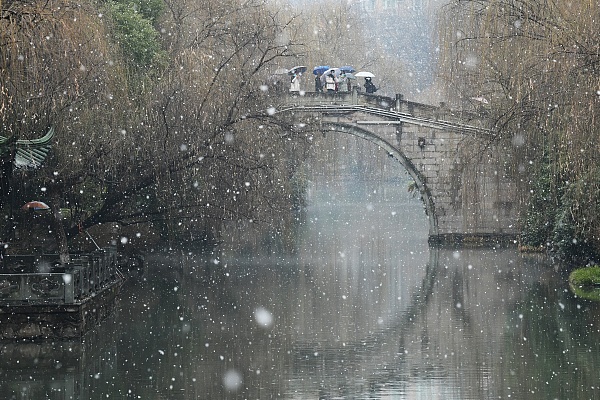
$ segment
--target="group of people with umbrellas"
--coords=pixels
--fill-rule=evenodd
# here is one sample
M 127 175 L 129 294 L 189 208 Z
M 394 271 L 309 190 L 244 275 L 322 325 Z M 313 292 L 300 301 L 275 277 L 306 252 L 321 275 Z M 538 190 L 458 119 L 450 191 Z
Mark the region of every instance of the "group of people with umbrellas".
M 374 74 L 366 71 L 357 72 L 352 66 L 332 67 L 325 65 L 321 65 L 313 68 L 313 73 L 315 76 L 315 91 L 333 93 L 343 90 L 344 84 L 349 93 L 353 86 L 352 82 L 358 78 L 363 77 L 365 81 L 364 85 L 366 93 L 374 93 L 377 89 L 372 81 Z M 280 69 L 275 73 L 281 74 L 285 72 L 290 78 L 289 92 L 300 92 L 300 84 L 301 76 L 309 69 L 305 66 L 296 66 L 288 70 Z
M 363 71 L 356 73 L 356 70 L 352 66 L 332 67 L 324 65 L 314 67 L 313 72 L 315 76 L 315 92 L 327 92 L 331 93 L 340 91 L 345 82 L 348 92 L 352 91 L 352 81 L 363 76 L 365 79 L 365 89 L 367 93 L 374 93 L 377 89 L 372 82 L 373 74 L 369 72 Z

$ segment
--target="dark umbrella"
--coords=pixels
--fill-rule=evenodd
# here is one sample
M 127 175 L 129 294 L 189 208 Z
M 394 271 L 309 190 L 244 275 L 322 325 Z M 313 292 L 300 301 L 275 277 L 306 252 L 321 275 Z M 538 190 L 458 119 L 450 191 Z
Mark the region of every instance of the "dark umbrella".
M 321 75 L 322 74 L 326 71 L 330 69 L 330 66 L 322 65 L 323 66 L 318 66 L 314 67 L 313 72 L 313 74 L 317 75 Z
M 354 73 L 356 70 L 351 66 L 343 66 L 338 69 L 343 73 Z

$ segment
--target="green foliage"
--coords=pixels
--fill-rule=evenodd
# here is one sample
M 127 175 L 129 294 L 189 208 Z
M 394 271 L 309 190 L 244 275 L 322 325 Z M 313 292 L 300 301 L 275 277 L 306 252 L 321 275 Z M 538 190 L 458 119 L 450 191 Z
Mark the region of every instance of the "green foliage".
M 577 256 L 579 248 L 579 241 L 576 236 L 576 224 L 570 211 L 573 203 L 570 190 L 567 190 L 561 199 L 561 203 L 556 211 L 556 215 L 555 224 L 552 237 L 553 249 L 557 256 L 562 259 L 569 258 L 572 256 Z
M 579 286 L 591 286 L 600 285 L 600 266 L 596 265 L 590 267 L 580 268 L 572 271 L 569 277 L 569 282 L 574 285 Z
M 582 287 L 576 286 L 571 284 L 570 287 L 573 293 L 577 296 L 584 299 L 594 301 L 600 301 L 600 289 L 595 288 L 591 287 Z
M 553 196 L 551 188 L 551 176 L 549 163 L 546 161 L 542 165 L 538 173 L 533 177 L 531 187 L 531 193 L 529 201 L 529 206 L 525 214 L 521 237 L 521 244 L 530 247 L 536 247 L 545 246 L 550 238 L 554 225 L 554 207 Z
M 567 183 L 563 189 L 559 205 L 556 210 L 556 217 L 552 236 L 553 250 L 560 259 L 583 262 L 596 258 L 599 254 L 596 254 L 592 245 L 593 236 L 587 235 L 589 222 L 589 219 L 596 218 L 594 214 L 598 208 L 597 199 L 589 204 L 585 199 L 588 186 L 587 177 L 585 177 L 572 184 Z
M 134 8 L 138 12 L 146 19 L 150 21 L 151 23 L 155 23 L 162 12 L 164 8 L 164 4 L 162 0 L 125 0 L 120 2 L 124 4 L 128 4 Z
M 531 192 L 528 208 L 523 219 L 523 225 L 521 235 L 521 245 L 527 248 L 549 247 L 556 257 L 564 260 L 579 261 L 586 261 L 595 257 L 598 252 L 592 245 L 595 241 L 597 233 L 594 229 L 597 224 L 596 217 L 600 211 L 598 200 L 600 189 L 596 188 L 597 176 L 598 172 L 588 174 L 572 183 L 567 181 L 560 186 L 553 189 L 556 181 L 561 181 L 552 171 L 553 169 L 548 159 L 544 158 L 542 165 L 531 181 Z
M 584 174 L 575 182 L 571 186 L 572 196 L 574 200 L 571 211 L 574 219 L 577 223 L 577 231 L 578 235 L 586 244 L 586 250 L 597 259 L 600 255 L 600 166 L 592 165 L 588 172 Z
M 115 25 L 114 38 L 121 48 L 123 53 L 126 57 L 127 62 L 130 66 L 141 68 L 152 66 L 155 62 L 159 61 L 163 56 L 159 39 L 159 33 L 153 28 L 153 21 L 162 10 L 157 7 L 152 7 L 153 3 L 149 2 L 138 3 L 132 2 L 108 2 L 107 7 Z M 141 4 L 145 5 L 143 8 Z
M 570 289 L 576 295 L 581 298 L 594 301 L 600 301 L 600 291 L 598 287 L 600 284 L 600 266 L 595 265 L 590 267 L 580 268 L 572 271 L 569 277 Z

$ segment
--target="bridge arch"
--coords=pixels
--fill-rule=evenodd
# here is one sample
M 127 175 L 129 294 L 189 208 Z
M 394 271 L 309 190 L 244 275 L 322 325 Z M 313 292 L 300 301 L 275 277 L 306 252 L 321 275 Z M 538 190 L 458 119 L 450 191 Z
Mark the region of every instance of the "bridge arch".
M 352 92 L 292 94 L 280 97 L 281 103 L 267 112 L 270 117 L 282 116 L 288 126 L 325 132 L 330 131 L 353 135 L 374 143 L 400 162 L 412 177 L 422 197 L 429 221 L 429 244 L 434 245 L 455 245 L 480 246 L 517 243 L 519 199 L 516 192 L 517 182 L 507 161 L 510 157 L 510 144 L 498 141 L 492 122 L 486 120 L 484 115 L 461 110 L 451 110 L 445 104 L 435 106 L 406 101 L 401 94 L 393 98 L 363 94 L 353 90 Z
M 434 236 L 438 235 L 438 227 L 435 206 L 430 190 L 425 183 L 425 179 L 421 173 L 417 170 L 409 158 L 398 148 L 383 138 L 368 130 L 354 125 L 340 123 L 322 122 L 320 128 L 323 133 L 334 132 L 352 135 L 364 139 L 373 143 L 386 152 L 404 167 L 414 181 L 420 194 L 425 208 L 429 223 L 429 235 Z

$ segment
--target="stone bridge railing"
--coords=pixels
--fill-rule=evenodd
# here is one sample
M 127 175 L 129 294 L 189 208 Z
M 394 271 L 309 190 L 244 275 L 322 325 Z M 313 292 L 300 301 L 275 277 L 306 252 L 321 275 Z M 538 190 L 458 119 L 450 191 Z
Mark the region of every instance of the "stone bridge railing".
M 309 109 L 316 107 L 323 110 L 328 107 L 332 110 L 336 108 L 345 107 L 361 110 L 361 106 L 371 114 L 378 114 L 407 123 L 427 125 L 440 129 L 456 128 L 466 131 L 491 134 L 493 130 L 484 124 L 480 114 L 462 110 L 452 110 L 443 103 L 438 106 L 429 105 L 405 100 L 402 94 L 397 94 L 394 98 L 376 95 L 363 94 L 355 90 L 351 92 L 325 93 L 307 92 L 301 95 L 295 94 L 290 94 L 286 97 L 285 102 L 282 106 L 282 110 L 288 108 L 293 108 L 297 110 L 301 108 Z

